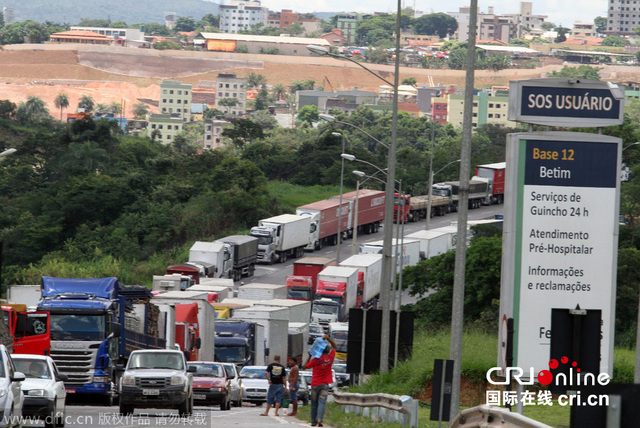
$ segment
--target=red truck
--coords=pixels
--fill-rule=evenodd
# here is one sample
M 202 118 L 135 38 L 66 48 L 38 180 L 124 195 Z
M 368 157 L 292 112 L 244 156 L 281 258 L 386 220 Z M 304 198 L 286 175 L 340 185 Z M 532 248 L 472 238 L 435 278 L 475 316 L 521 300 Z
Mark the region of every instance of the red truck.
M 342 199 L 347 200 L 352 202 L 352 212 L 349 229 L 351 230 L 357 226 L 358 233 L 365 233 L 369 234 L 378 232 L 380 225 L 384 218 L 385 202 L 385 197 L 386 193 L 382 191 L 366 189 L 359 190 L 343 194 Z M 339 195 L 331 197 L 332 200 L 339 200 Z
M 12 353 L 17 354 L 25 354 L 50 355 L 50 316 L 49 312 L 43 311 L 28 311 L 26 305 L 22 304 L 3 304 L 2 309 L 5 322 L 14 339 Z
M 344 237 L 350 228 L 350 202 L 343 197 L 342 210 L 339 206 L 340 204 L 339 200 L 324 200 L 301 206 L 296 209 L 296 214 L 302 216 L 307 216 L 311 217 L 311 226 L 309 242 L 305 250 L 319 250 L 325 245 L 336 245 L 340 229 Z
M 293 275 L 287 276 L 286 281 L 288 298 L 291 299 L 312 301 L 317 288 L 317 275 L 328 266 L 337 266 L 337 262 L 335 258 L 317 257 L 307 257 L 295 261 L 293 268 Z
M 505 176 L 506 162 L 481 165 L 476 166 L 475 174 L 474 178 L 487 179 L 488 181 L 491 197 L 491 204 L 502 204 L 504 200 Z
M 312 321 L 325 326 L 333 322 L 343 322 L 347 320 L 349 309 L 362 306 L 364 283 L 364 274 L 354 267 L 332 266 L 324 269 L 318 276 L 318 285 L 316 294 L 313 301 L 312 312 Z
M 175 342 L 183 352 L 187 361 L 198 361 L 201 340 L 199 336 L 198 311 L 198 305 L 196 302 L 187 304 L 175 304 L 175 311 L 176 322 L 175 335 Z

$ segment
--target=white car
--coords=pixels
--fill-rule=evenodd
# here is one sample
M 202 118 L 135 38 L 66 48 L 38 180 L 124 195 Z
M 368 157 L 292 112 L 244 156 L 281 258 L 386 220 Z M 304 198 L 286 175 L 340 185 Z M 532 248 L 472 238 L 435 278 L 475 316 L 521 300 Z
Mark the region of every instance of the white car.
M 67 376 L 59 373 L 51 357 L 38 355 L 18 354 L 12 357 L 17 370 L 24 373 L 26 378 L 22 385 L 22 391 L 25 395 L 22 416 L 37 417 L 45 422 L 45 427 L 64 427 L 66 390 L 64 384 Z
M 242 380 L 240 379 L 238 371 L 234 363 L 222 363 L 225 369 L 228 378 L 229 378 L 231 387 L 230 388 L 232 406 L 236 407 L 242 407 L 243 392 L 242 389 Z
M 0 344 L 0 428 L 9 427 L 20 422 L 24 400 L 24 395 L 21 389 L 21 382 L 25 380 L 25 375 L 21 372 L 16 370 L 15 366 L 5 346 Z
M 239 374 L 242 381 L 243 397 L 243 401 L 254 403 L 259 406 L 267 400 L 267 395 L 269 384 L 265 373 L 267 366 L 244 366 Z

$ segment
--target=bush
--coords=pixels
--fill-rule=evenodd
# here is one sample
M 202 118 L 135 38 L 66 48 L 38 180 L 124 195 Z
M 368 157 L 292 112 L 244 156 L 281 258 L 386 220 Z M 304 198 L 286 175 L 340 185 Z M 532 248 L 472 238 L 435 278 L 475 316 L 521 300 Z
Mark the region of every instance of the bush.
M 177 43 L 168 41 L 159 41 L 161 42 L 157 42 L 153 45 L 154 49 L 161 50 L 179 50 L 181 49 L 181 45 Z
M 249 53 L 249 50 L 247 46 L 245 45 L 238 45 L 235 50 L 236 53 Z

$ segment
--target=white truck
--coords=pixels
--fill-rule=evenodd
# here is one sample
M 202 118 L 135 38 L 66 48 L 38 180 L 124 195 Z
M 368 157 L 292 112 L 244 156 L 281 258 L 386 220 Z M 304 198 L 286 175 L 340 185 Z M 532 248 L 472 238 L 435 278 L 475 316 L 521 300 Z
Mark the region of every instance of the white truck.
M 41 285 L 13 285 L 8 289 L 7 294 L 7 300 L 12 303 L 20 304 L 24 304 L 28 307 L 36 307 L 41 299 Z
M 288 257 L 298 258 L 304 256 L 304 250 L 309 242 L 311 220 L 309 216 L 301 216 L 290 214 L 285 214 L 261 220 L 260 219 L 259 225 L 251 228 L 250 236 L 258 238 L 258 262 L 269 263 L 271 264 L 276 262 L 285 263 Z
M 369 307 L 374 307 L 380 292 L 382 261 L 382 254 L 357 254 L 348 258 L 340 263 L 339 266 L 350 267 L 356 268 L 364 274 L 364 279 L 362 303 Z
M 153 275 L 152 290 L 155 291 L 175 291 L 186 290 L 193 282 L 192 278 L 186 275 L 178 274 L 169 274 L 165 275 Z
M 422 230 L 406 235 L 406 238 L 411 239 L 416 239 L 419 241 L 420 251 L 420 259 L 425 260 L 447 252 L 455 248 L 455 237 L 458 233 L 452 234 L 449 226 L 444 228 L 440 228 L 428 230 Z
M 289 319 L 291 323 L 309 323 L 311 312 L 311 302 L 309 301 L 298 300 L 283 298 L 276 298 L 278 299 L 264 300 L 255 303 L 259 306 L 266 306 L 285 307 L 290 309 Z
M 347 321 L 349 309 L 354 308 L 358 305 L 358 290 L 360 285 L 358 280 L 359 272 L 358 268 L 335 266 L 328 266 L 318 274 L 317 281 L 317 288 L 312 308 L 312 322 L 318 323 L 326 326 L 332 322 Z
M 398 239 L 394 239 L 392 243 L 392 256 L 395 258 L 398 253 L 398 247 L 402 248 L 401 256 L 402 263 L 401 265 L 400 260 L 396 263 L 397 269 L 397 273 L 400 273 L 403 268 L 416 265 L 420 260 L 420 242 L 416 239 L 404 239 L 404 243 Z M 382 254 L 383 245 L 383 241 L 374 241 L 360 246 L 360 253 L 365 254 Z
M 303 363 L 303 357 L 305 353 L 305 345 L 307 344 L 309 336 L 309 324 L 307 323 L 290 322 L 288 330 L 288 357 L 293 359 L 299 363 Z
M 280 307 L 252 306 L 254 307 L 239 309 L 235 310 L 232 319 L 238 319 L 248 321 L 253 321 L 263 326 L 266 343 L 265 355 L 267 355 L 267 362 L 273 361 L 273 356 L 278 355 L 283 359 L 287 356 L 288 327 L 289 321 L 288 319 L 289 309 Z
M 215 324 L 215 310 L 208 300 L 208 293 L 196 291 L 172 291 L 153 296 L 152 303 L 157 304 L 172 304 L 197 303 L 198 307 L 198 315 L 197 315 L 199 326 L 201 342 L 201 346 L 199 352 L 199 358 L 204 361 L 213 361 L 214 355 L 214 340 L 215 336 L 214 332 Z
M 258 300 L 281 299 L 287 299 L 287 285 L 255 283 L 241 285 L 238 289 L 238 298 Z
M 233 261 L 229 250 L 229 246 L 221 242 L 210 242 L 196 241 L 189 250 L 189 264 L 198 265 L 202 265 L 213 271 L 213 277 L 224 278 L 228 277 L 233 265 Z

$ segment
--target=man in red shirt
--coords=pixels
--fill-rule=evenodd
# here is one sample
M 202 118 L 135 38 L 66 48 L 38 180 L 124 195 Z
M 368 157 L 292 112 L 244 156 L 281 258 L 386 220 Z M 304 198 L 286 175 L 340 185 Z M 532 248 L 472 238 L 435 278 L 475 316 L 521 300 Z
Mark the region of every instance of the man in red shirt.
M 332 366 L 334 360 L 337 347 L 336 343 L 326 334 L 322 337 L 329 342 L 331 346 L 326 347 L 322 355 L 318 358 L 313 358 L 309 355 L 305 364 L 306 369 L 313 369 L 311 384 L 311 426 L 323 427 L 322 419 L 324 414 L 326 402 L 329 392 L 330 385 L 333 381 Z

